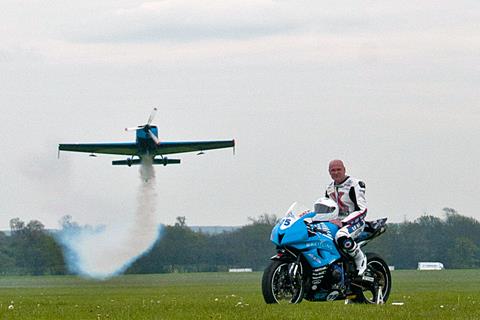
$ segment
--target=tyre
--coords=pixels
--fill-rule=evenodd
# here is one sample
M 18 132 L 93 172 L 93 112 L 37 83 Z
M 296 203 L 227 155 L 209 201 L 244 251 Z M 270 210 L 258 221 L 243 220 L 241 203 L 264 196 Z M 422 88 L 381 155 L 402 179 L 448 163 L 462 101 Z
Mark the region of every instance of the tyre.
M 302 265 L 294 262 L 290 262 L 274 260 L 270 264 L 265 270 L 262 279 L 262 291 L 264 299 L 267 304 L 280 303 L 291 303 L 296 304 L 302 301 L 304 292 L 303 275 L 303 270 Z
M 392 284 L 391 276 L 389 268 L 387 264 L 379 255 L 372 253 L 367 253 L 367 269 L 364 274 L 363 278 L 369 277 L 369 279 L 373 279 L 373 281 L 361 281 L 361 284 L 353 283 L 352 286 L 352 290 L 354 293 L 356 297 L 351 300 L 356 303 L 377 304 L 384 304 L 388 299 Z

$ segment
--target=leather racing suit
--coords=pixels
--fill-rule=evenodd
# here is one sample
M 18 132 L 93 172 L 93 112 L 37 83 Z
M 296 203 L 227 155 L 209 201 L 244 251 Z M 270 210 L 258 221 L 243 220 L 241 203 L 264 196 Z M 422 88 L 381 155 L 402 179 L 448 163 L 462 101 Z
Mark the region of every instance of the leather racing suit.
M 365 183 L 352 177 L 348 177 L 340 184 L 336 184 L 332 181 L 325 191 L 325 196 L 334 200 L 338 204 L 339 210 L 339 217 L 343 225 L 336 234 L 335 240 L 340 249 L 354 260 L 357 268 L 358 275 L 362 275 L 366 268 L 366 257 L 357 244 L 355 240 L 363 230 L 365 225 L 365 219 L 367 211 L 367 204 L 365 196 Z

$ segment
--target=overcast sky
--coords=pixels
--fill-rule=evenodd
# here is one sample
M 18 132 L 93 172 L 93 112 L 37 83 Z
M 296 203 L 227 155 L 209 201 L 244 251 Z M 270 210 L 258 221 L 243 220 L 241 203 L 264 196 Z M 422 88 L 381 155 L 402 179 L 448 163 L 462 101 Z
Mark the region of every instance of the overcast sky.
M 266 213 L 282 215 L 294 200 L 309 205 L 322 195 L 330 180 L 327 170 L 329 159 L 345 159 L 348 173 L 366 181 L 370 218 L 388 216 L 394 222 L 415 218 L 425 213 L 442 216 L 442 207 L 453 207 L 462 214 L 479 219 L 480 158 L 480 1 L 466 1 L 265 1 L 188 1 L 90 1 L 3 0 L 0 6 L 0 130 L 2 149 L 0 160 L 0 229 L 7 229 L 10 218 L 38 219 L 48 227 L 58 227 L 57 221 L 67 213 L 81 224 L 106 224 L 131 217 L 137 205 L 138 167 L 111 167 L 111 160 L 126 158 L 106 155 L 92 158 L 80 153 L 64 153 L 57 159 L 58 143 L 134 141 L 134 132 L 123 132 L 123 128 L 145 123 L 153 106 L 159 108 L 155 122 L 163 141 L 236 139 L 236 155 L 230 150 L 211 151 L 202 156 L 181 154 L 182 164 L 156 168 L 159 222 L 173 224 L 176 216 L 186 216 L 188 225 L 244 225 L 250 218 Z

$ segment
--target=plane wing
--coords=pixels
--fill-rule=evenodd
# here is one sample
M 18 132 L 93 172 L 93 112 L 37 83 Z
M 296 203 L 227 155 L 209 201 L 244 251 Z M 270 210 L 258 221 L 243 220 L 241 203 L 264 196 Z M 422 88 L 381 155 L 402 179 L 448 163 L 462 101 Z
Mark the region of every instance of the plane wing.
M 181 142 L 161 142 L 157 147 L 155 151 L 155 155 L 162 155 L 169 154 L 190 152 L 197 151 L 203 151 L 207 150 L 225 148 L 234 147 L 236 141 L 232 140 L 224 140 L 222 141 L 203 141 Z
M 88 153 L 115 154 L 126 155 L 136 155 L 138 150 L 136 143 L 84 143 L 80 144 L 59 144 L 59 151 L 87 152 Z
M 142 151 L 137 144 L 132 142 L 133 143 L 91 143 L 69 144 L 59 144 L 59 151 L 66 151 L 107 154 L 130 155 L 141 155 Z M 234 147 L 235 143 L 234 140 L 222 140 L 218 141 L 209 141 L 175 142 L 162 142 L 151 150 L 149 150 L 150 154 L 161 155 L 198 151 Z

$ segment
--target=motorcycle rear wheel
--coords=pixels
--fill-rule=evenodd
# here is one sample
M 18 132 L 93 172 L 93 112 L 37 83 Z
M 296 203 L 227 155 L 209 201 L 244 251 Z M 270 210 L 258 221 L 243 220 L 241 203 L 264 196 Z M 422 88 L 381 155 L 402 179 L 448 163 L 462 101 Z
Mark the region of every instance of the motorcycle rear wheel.
M 302 265 L 299 263 L 299 270 L 292 276 L 290 273 L 290 268 L 297 263 L 293 262 L 290 262 L 274 260 L 270 264 L 264 271 L 262 279 L 262 291 L 264 299 L 267 304 L 275 304 L 273 303 L 285 304 L 289 303 L 296 304 L 302 301 L 304 293 L 303 272 Z
M 364 274 L 364 276 L 372 277 L 374 280 L 373 284 L 368 286 L 353 286 L 352 288 L 356 298 L 351 299 L 354 303 L 377 304 L 384 304 L 388 299 L 391 290 L 392 282 L 390 271 L 387 264 L 379 255 L 372 253 L 367 253 L 367 269 Z

